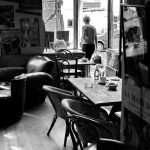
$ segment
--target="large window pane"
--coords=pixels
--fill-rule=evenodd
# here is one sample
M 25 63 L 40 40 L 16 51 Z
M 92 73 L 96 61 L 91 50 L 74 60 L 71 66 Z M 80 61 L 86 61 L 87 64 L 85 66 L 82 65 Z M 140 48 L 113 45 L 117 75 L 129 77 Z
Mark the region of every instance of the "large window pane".
M 73 48 L 73 0 L 63 0 L 63 3 L 61 11 L 62 13 L 61 12 L 64 24 L 64 29 L 65 31 L 69 31 L 69 48 Z
M 113 38 L 112 42 L 111 46 L 112 44 L 112 49 L 118 50 L 119 52 L 119 38 L 120 34 L 119 36 L 120 31 L 119 33 L 120 25 L 120 0 L 113 0 L 113 28 L 112 26 L 113 30 L 112 29 L 113 33 L 112 38 Z
M 66 40 L 68 38 L 67 42 L 68 46 L 68 48 L 73 48 L 73 0 L 43 0 L 43 20 L 45 24 L 45 30 L 47 31 L 51 31 L 55 33 L 55 35 L 54 39 L 60 38 L 64 38 Z M 60 31 L 67 31 L 65 32 L 58 32 Z M 69 38 L 68 35 L 68 31 L 69 33 Z

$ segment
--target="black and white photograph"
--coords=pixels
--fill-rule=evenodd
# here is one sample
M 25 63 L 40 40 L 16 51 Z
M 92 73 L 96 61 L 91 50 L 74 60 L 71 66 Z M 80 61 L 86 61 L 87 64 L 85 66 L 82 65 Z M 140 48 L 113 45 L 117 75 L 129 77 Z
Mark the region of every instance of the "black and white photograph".
M 0 150 L 111 150 L 150 150 L 150 46 L 150 0 L 0 0 Z

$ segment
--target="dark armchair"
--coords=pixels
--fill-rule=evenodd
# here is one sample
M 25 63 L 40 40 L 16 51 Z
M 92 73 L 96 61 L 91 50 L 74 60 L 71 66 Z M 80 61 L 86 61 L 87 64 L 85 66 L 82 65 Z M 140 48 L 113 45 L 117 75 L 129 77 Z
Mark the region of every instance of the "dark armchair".
M 26 68 L 27 73 L 25 74 L 23 74 L 23 76 L 25 75 L 27 79 L 26 82 L 26 94 L 25 103 L 27 106 L 36 102 L 44 102 L 45 100 L 46 95 L 44 91 L 42 90 L 42 86 L 45 85 L 52 85 L 53 83 L 52 77 L 51 75 L 52 69 L 53 71 L 54 62 L 48 58 L 43 56 L 33 56 L 28 62 Z
M 0 127 L 2 127 L 14 122 L 21 118 L 22 115 L 24 111 L 25 96 L 26 86 L 26 78 L 23 77 L 19 79 L 14 79 L 14 77 L 11 81 L 10 89 L 5 87 L 0 89 Z
M 19 80 L 20 79 L 23 77 L 26 78 L 26 86 L 25 101 L 25 105 L 28 106 L 35 103 L 36 102 L 42 102 L 45 100 L 46 94 L 43 92 L 42 87 L 44 85 L 52 85 L 53 83 L 51 73 L 53 70 L 54 62 L 48 58 L 44 56 L 32 56 L 28 61 L 25 67 L 10 67 L 0 68 L 0 81 L 3 82 L 10 82 L 11 84 L 11 80 L 14 78 Z

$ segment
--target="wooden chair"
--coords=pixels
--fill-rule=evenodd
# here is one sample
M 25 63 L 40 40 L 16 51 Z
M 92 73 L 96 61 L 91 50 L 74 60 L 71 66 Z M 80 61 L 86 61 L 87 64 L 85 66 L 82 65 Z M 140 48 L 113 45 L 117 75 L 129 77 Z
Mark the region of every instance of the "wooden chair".
M 72 99 L 63 99 L 62 103 L 61 101 L 62 107 L 71 115 L 68 117 L 71 121 L 71 128 L 74 134 L 76 141 L 80 146 L 81 150 L 83 150 L 88 144 L 92 143 L 96 143 L 96 141 L 100 138 L 106 138 L 115 139 L 119 140 L 120 138 L 120 127 L 119 127 L 112 123 L 102 118 L 101 117 L 101 113 L 102 113 L 105 111 L 93 104 L 85 103 L 80 101 L 76 101 Z M 103 116 L 106 114 L 104 112 Z
M 76 77 L 80 77 L 82 76 L 82 72 L 79 68 L 78 70 L 78 59 L 76 56 L 75 60 L 75 64 L 72 66 L 69 61 L 69 60 L 73 60 L 73 58 L 72 53 L 68 50 L 59 50 L 59 52 L 57 52 L 55 59 L 56 67 L 58 75 L 59 83 L 59 87 L 66 88 L 64 89 L 69 89 L 69 87 L 68 78 L 73 77 L 78 78 Z M 61 55 L 64 54 L 64 56 Z
M 74 68 L 71 68 L 71 66 L 68 60 L 64 59 L 66 60 L 61 60 L 56 58 L 56 62 L 58 77 L 59 83 L 59 87 L 61 87 L 65 89 L 66 89 L 70 90 L 68 89 L 72 87 L 69 86 L 71 86 L 68 81 L 68 78 L 76 78 L 80 76 L 81 78 L 81 71 L 77 69 L 78 67 L 78 58 L 76 58 Z
M 66 146 L 67 138 L 69 135 L 70 134 L 73 144 L 74 146 L 75 141 L 70 128 L 70 122 L 67 120 L 66 119 L 67 113 L 63 107 L 62 108 L 61 103 L 62 99 L 67 98 L 71 98 L 76 99 L 76 97 L 70 92 L 63 89 L 58 88 L 51 86 L 45 85 L 44 84 L 43 89 L 46 93 L 54 109 L 55 113 L 53 119 L 53 120 L 47 133 L 47 135 L 48 137 L 50 133 L 58 117 L 59 117 L 65 120 L 66 125 L 66 129 L 64 141 L 64 146 Z

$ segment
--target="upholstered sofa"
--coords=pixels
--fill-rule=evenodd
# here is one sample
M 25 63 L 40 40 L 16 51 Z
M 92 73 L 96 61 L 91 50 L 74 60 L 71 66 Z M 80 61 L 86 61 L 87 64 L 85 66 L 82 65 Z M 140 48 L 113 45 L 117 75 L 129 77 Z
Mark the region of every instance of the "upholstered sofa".
M 53 81 L 52 78 L 51 73 L 53 70 L 54 65 L 54 61 L 53 61 L 48 58 L 44 56 L 41 56 L 37 55 L 30 58 L 27 63 L 24 67 L 8 67 L 0 68 L 0 81 L 1 83 L 6 82 L 11 84 L 12 79 L 16 79 L 18 80 L 22 78 L 26 78 L 26 82 L 25 99 L 25 106 L 29 106 L 38 102 L 42 102 L 44 101 L 46 96 L 42 89 L 42 86 L 46 84 L 49 85 L 53 85 Z

